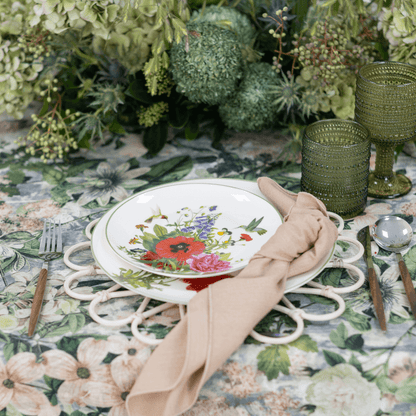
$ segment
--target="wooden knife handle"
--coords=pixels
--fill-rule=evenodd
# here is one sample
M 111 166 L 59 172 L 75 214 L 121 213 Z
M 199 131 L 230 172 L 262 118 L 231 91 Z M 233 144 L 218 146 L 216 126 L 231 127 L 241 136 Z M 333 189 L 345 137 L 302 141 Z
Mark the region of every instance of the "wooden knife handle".
M 369 282 L 371 293 L 376 315 L 378 319 L 380 326 L 383 331 L 387 330 L 382 296 L 379 284 L 376 273 L 373 267 L 368 269 L 369 278 Z
M 416 319 L 416 296 L 415 289 L 413 285 L 411 277 L 407 267 L 404 261 L 402 256 L 400 256 L 399 259 L 399 267 L 406 294 L 410 304 L 414 319 Z
M 32 305 L 30 317 L 29 321 L 28 336 L 31 337 L 34 333 L 40 312 L 42 307 L 44 294 L 47 281 L 48 270 L 43 268 L 40 272 L 35 292 Z

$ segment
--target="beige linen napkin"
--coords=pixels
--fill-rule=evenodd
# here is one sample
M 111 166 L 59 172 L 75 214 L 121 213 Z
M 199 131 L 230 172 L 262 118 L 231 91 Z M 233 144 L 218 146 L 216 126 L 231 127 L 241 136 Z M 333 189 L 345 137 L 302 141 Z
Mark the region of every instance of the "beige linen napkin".
M 286 279 L 311 269 L 328 254 L 337 238 L 337 229 L 327 216 L 324 204 L 311 195 L 302 192 L 297 195 L 287 192 L 269 178 L 259 178 L 258 184 L 261 191 L 285 217 L 285 221 L 263 247 L 253 257 L 245 269 L 234 278 L 221 280 L 196 294 L 189 303 L 186 315 L 155 350 L 143 368 L 127 400 L 127 408 L 130 416 L 176 416 L 186 411 L 194 404 L 203 385 L 209 378 L 241 344 L 254 327 L 283 297 Z

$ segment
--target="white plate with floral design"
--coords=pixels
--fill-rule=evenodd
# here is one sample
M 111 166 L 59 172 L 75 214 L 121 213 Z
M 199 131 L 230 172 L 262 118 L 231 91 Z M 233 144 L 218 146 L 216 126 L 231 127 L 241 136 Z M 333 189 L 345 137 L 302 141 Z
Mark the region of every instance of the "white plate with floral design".
M 223 276 L 209 277 L 205 279 L 181 279 L 162 276 L 146 272 L 124 261 L 111 250 L 105 236 L 106 225 L 113 212 L 117 209 L 118 204 L 100 219 L 93 230 L 91 245 L 92 254 L 98 266 L 112 279 L 123 287 L 140 295 L 165 302 L 181 304 L 187 304 L 198 291 L 224 277 Z M 334 250 L 335 246 L 322 261 L 312 270 L 286 280 L 285 294 L 304 285 L 318 275 L 325 267 L 332 257 Z M 225 184 L 249 191 L 255 194 L 262 195 L 255 182 L 236 179 L 198 179 L 189 181 L 183 181 L 183 183 L 192 183 Z M 165 187 L 162 185 L 157 189 Z
M 238 271 L 245 267 L 251 258 L 269 239 L 282 223 L 282 217 L 272 204 L 262 197 L 244 190 L 226 185 L 193 183 L 178 183 L 160 188 L 154 188 L 141 193 L 121 204 L 112 213 L 106 227 L 106 238 L 111 249 L 122 259 L 131 265 L 143 270 L 163 276 L 186 278 L 202 278 L 221 275 Z

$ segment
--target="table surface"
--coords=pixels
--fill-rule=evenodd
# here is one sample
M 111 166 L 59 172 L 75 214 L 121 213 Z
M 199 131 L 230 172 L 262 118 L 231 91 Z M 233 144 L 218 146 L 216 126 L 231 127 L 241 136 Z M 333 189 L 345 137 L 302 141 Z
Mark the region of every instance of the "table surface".
M 150 187 L 186 179 L 223 177 L 253 180 L 260 176 L 269 176 L 287 189 L 296 192 L 300 191 L 300 165 L 294 163 L 283 167 L 277 159 L 282 143 L 253 135 L 240 140 L 237 136 L 221 143 L 220 149 L 213 149 L 206 137 L 190 142 L 174 138 L 157 157 L 149 158 L 137 135 L 132 135 L 74 154 L 68 162 L 46 164 L 17 150 L 13 142 L 22 132 L 9 132 L 0 134 L 0 258 L 9 278 L 16 281 L 0 292 L 0 415 L 80 416 L 87 415 L 126 415 L 125 399 L 134 380 L 152 350 L 133 337 L 129 326 L 107 328 L 94 322 L 88 314 L 88 302 L 68 298 L 63 288 L 64 280 L 73 273 L 61 259 L 51 262 L 45 299 L 35 336 L 29 339 L 26 334 L 33 296 L 42 261 L 37 257 L 42 218 L 53 218 L 63 223 L 65 250 L 76 243 L 86 241 L 85 228 L 90 221 L 99 218 L 122 198 Z M 263 345 L 249 337 L 204 386 L 194 407 L 184 414 L 188 416 L 337 415 L 365 416 L 378 415 L 416 415 L 416 322 L 410 313 L 395 256 L 380 249 L 374 260 L 384 298 L 388 324 L 387 334 L 381 331 L 375 317 L 367 283 L 360 289 L 344 296 L 346 311 L 341 317 L 328 322 L 307 322 L 303 335 L 296 341 L 287 345 Z M 413 189 L 407 196 L 392 200 L 369 200 L 364 214 L 346 222 L 344 235 L 354 237 L 359 229 L 374 222 L 383 214 L 400 214 L 415 227 L 416 197 Z M 178 308 L 173 308 L 151 318 L 140 328 L 158 339 L 166 335 L 179 318 Z M 105 303 L 98 310 L 101 317 L 123 318 L 135 311 L 141 302 L 140 295 Z M 322 296 L 288 295 L 295 305 L 308 311 L 322 313 L 334 310 L 334 303 Z M 256 328 L 260 331 L 282 332 L 290 330 L 294 322 L 275 311 L 268 314 Z M 352 278 L 345 269 L 327 269 L 315 279 L 323 284 L 343 286 L 351 283 Z M 99 276 L 78 281 L 76 290 L 81 293 L 94 293 L 111 286 L 112 280 Z M 416 181 L 416 160 L 402 153 L 394 166 Z M 416 279 L 416 245 L 403 256 L 415 283 Z M 85 251 L 73 258 L 81 264 L 93 264 L 91 254 Z M 365 263 L 361 259 L 357 264 L 364 271 Z

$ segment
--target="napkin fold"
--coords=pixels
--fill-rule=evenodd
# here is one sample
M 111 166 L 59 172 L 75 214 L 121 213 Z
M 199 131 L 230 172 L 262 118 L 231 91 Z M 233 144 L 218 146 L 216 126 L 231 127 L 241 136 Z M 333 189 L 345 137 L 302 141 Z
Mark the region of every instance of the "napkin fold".
M 301 192 L 296 195 L 285 190 L 269 178 L 258 178 L 258 185 L 261 191 L 285 217 L 285 221 L 242 271 L 234 278 L 221 280 L 199 292 L 189 302 L 186 315 L 168 335 L 152 354 L 142 370 L 127 399 L 127 409 L 130 416 L 177 416 L 193 406 L 203 385 L 210 377 L 241 344 L 255 326 L 282 298 L 285 287 L 286 279 L 310 270 L 326 256 L 336 241 L 338 234 L 337 228 L 328 218 L 324 204 L 310 194 Z

